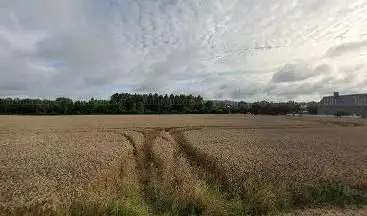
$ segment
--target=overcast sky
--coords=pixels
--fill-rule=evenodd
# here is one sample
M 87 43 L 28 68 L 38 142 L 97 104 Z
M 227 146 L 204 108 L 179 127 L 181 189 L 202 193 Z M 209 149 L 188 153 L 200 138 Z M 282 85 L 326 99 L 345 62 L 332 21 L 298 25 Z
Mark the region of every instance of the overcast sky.
M 258 100 L 320 100 L 321 95 L 330 95 L 334 90 L 343 93 L 367 92 L 367 0 L 102 0 L 0 0 L 0 96 L 47 97 L 67 96 L 76 99 L 87 98 L 92 96 L 106 98 L 116 92 L 130 92 L 187 93 L 200 94 L 209 99 L 230 99 L 251 101 Z

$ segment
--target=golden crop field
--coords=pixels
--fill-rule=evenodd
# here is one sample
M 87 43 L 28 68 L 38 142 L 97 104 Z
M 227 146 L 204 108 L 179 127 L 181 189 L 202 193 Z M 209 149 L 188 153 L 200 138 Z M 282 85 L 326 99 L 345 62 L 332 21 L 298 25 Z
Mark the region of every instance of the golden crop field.
M 367 215 L 367 122 L 363 120 L 329 117 L 285 117 L 234 115 L 162 115 L 128 116 L 0 116 L 0 215 Z

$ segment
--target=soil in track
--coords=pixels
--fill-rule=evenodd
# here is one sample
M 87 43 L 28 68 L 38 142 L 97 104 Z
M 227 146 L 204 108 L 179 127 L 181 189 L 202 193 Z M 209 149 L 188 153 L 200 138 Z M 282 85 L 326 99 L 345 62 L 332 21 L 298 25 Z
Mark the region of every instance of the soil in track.
M 197 149 L 189 143 L 184 134 L 185 132 L 199 129 L 195 128 L 190 128 L 188 129 L 174 129 L 170 130 L 170 132 L 174 138 L 176 143 L 178 144 L 180 150 L 190 163 L 191 166 L 196 167 L 200 170 L 202 177 L 204 177 L 212 183 L 214 183 L 221 187 L 225 192 L 229 194 L 233 194 L 234 190 L 234 182 L 230 182 L 229 177 L 225 173 L 225 172 L 218 164 L 215 159 Z

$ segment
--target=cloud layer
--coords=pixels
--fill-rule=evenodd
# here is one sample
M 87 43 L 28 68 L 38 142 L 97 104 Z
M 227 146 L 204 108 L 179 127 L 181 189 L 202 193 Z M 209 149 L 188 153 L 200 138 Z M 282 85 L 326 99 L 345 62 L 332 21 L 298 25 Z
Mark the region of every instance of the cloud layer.
M 0 96 L 56 97 L 61 95 L 79 98 L 95 96 L 106 97 L 117 91 L 203 94 L 205 98 L 213 98 L 247 100 L 319 100 L 322 95 L 338 91 L 344 93 L 367 92 L 367 2 L 363 0 L 335 0 L 331 3 L 325 0 L 286 0 L 282 1 L 270 0 L 255 1 L 251 0 L 159 0 L 155 1 L 147 0 L 69 0 L 57 1 L 35 0 L 26 1 L 2 0 L 0 4 Z

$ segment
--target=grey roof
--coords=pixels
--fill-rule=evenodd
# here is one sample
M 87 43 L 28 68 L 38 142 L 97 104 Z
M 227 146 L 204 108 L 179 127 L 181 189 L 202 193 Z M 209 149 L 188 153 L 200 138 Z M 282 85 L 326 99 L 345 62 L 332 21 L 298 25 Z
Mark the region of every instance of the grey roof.
M 320 102 L 321 105 L 326 105 L 345 106 L 367 106 L 367 94 L 353 94 L 349 95 L 331 96 L 329 96 L 323 97 L 321 101 Z

